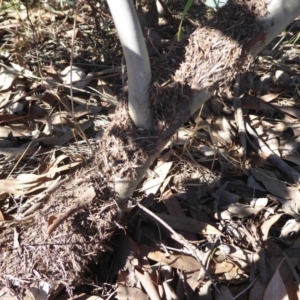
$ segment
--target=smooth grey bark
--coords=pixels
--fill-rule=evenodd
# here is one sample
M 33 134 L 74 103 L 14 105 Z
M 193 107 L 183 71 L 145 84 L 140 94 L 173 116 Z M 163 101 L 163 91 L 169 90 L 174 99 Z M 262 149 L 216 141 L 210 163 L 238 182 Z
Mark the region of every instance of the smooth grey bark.
M 271 0 L 268 6 L 269 14 L 260 20 L 263 27 L 265 29 L 263 42 L 259 38 L 257 43 L 254 43 L 253 47 L 249 50 L 251 55 L 255 56 L 270 42 L 289 24 L 298 16 L 300 15 L 300 0 Z M 148 158 L 143 165 L 137 168 L 137 178 L 133 180 L 124 180 L 121 178 L 115 178 L 115 190 L 118 192 L 120 201 L 121 200 L 131 196 L 139 183 L 148 169 L 157 157 L 168 141 L 164 141 L 160 140 L 158 144 L 156 153 L 148 157 Z M 189 108 L 191 114 L 198 110 L 212 95 L 214 91 L 201 90 L 203 91 L 194 91 L 193 94 L 191 104 Z M 123 36 L 126 34 L 125 27 L 117 27 L 119 36 Z M 109 2 L 118 2 L 118 7 L 122 1 L 127 2 L 127 0 L 106 0 Z M 148 92 L 148 87 L 146 84 L 146 88 Z M 112 18 L 115 18 L 114 14 Z
M 151 130 L 152 128 L 152 116 L 150 107 L 149 94 L 151 79 L 151 71 L 149 58 L 143 35 L 137 14 L 132 0 L 107 0 L 117 31 L 123 50 L 127 66 L 128 78 L 128 101 L 129 113 L 133 121 L 136 126 L 144 129 Z
M 250 52 L 253 57 L 263 50 L 265 46 L 271 42 L 275 37 L 300 15 L 300 0 L 271 0 L 268 6 L 269 14 L 262 18 L 259 19 L 264 29 L 265 36 L 263 42 L 259 42 L 253 46 L 250 50 Z M 212 95 L 213 91 L 204 91 L 196 92 L 196 90 L 193 94 L 192 100 L 190 108 L 192 114 L 198 110 Z
M 265 30 L 266 35 L 264 43 L 268 44 L 283 30 L 293 21 L 300 15 L 300 0 L 271 0 L 268 7 L 269 14 L 263 18 L 259 19 Z M 251 55 L 255 56 L 264 48 L 259 45 L 252 48 Z

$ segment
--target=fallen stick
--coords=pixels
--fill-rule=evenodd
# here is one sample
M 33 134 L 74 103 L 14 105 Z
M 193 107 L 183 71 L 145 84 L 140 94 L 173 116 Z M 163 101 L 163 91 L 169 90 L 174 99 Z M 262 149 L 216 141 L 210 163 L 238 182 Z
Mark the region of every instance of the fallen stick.
M 247 136 L 248 141 L 255 151 L 264 159 L 269 161 L 270 162 L 281 171 L 284 175 L 285 176 L 291 180 L 291 181 L 299 186 L 300 184 L 300 174 L 285 162 L 267 146 L 265 142 L 263 142 L 252 128 L 249 123 L 246 122 L 246 128 L 250 135 L 257 141 L 258 145 L 258 146 L 250 139 L 248 135 Z
M 205 267 L 199 255 L 198 255 L 196 247 L 190 244 L 182 235 L 178 233 L 170 226 L 164 221 L 148 209 L 138 202 L 135 202 L 138 207 L 150 216 L 156 220 L 160 223 L 168 230 L 172 233 L 172 238 L 181 244 L 186 248 L 188 249 L 191 255 L 195 257 L 200 264 L 202 269 L 204 270 L 206 275 L 209 279 L 214 287 L 220 298 L 218 299 L 224 300 L 221 293 L 216 284 L 213 280 L 211 276 Z

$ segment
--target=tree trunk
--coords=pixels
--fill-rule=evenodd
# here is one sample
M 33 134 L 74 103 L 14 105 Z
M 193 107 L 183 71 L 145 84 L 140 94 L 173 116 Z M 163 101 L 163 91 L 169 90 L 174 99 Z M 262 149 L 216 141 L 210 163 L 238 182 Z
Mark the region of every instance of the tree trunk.
M 261 29 L 256 33 L 243 45 L 240 56 L 240 62 L 246 62 L 246 57 L 254 57 L 270 42 L 289 24 L 300 14 L 300 0 L 294 0 L 286 1 L 284 0 L 272 0 L 267 7 L 267 14 L 254 20 Z M 161 139 L 157 143 L 157 148 L 155 153 L 150 155 L 142 165 L 136 168 L 137 177 L 133 180 L 124 180 L 122 175 L 115 179 L 115 188 L 119 195 L 120 200 L 131 196 L 147 170 L 152 164 L 169 140 Z M 205 80 L 209 80 L 209 76 L 200 83 L 199 76 L 196 71 L 193 79 L 190 84 L 192 92 L 191 101 L 187 109 L 186 117 L 192 114 L 196 111 L 210 98 L 218 85 L 213 83 L 206 84 Z M 124 37 L 131 31 L 124 25 L 131 23 L 127 21 L 121 24 L 123 25 L 117 27 L 118 33 L 123 44 Z M 132 99 L 138 98 L 141 92 L 136 90 L 136 85 L 134 81 L 129 86 Z M 180 122 L 177 122 L 177 128 L 171 128 L 174 133 L 178 130 L 180 126 L 187 118 L 183 118 Z M 132 51 L 129 51 L 127 47 L 123 45 L 126 58 L 132 54 Z M 142 100 L 138 102 L 139 108 L 144 107 L 148 108 L 149 103 L 142 104 Z M 132 59 L 127 60 L 128 64 L 135 63 L 136 56 L 133 54 Z M 114 9 L 120 9 L 120 2 L 129 2 L 126 0 L 118 1 L 118 5 Z M 141 94 L 145 95 L 148 91 L 148 84 L 144 85 L 145 91 Z M 136 19 L 135 13 L 130 17 L 129 15 L 127 20 Z M 137 56 L 141 59 L 146 59 L 145 54 Z M 207 30 L 206 27 L 197 30 L 200 35 L 202 30 Z M 212 61 L 211 70 L 217 69 Z M 241 70 L 237 68 L 232 71 L 237 73 Z M 201 61 L 197 68 L 201 70 Z M 109 3 L 116 1 L 114 0 L 108 0 Z M 134 12 L 131 9 L 126 12 Z M 202 62 L 207 63 L 204 58 Z M 113 14 L 114 19 L 116 18 L 114 12 Z M 148 64 L 148 59 L 146 64 L 144 61 L 144 65 Z M 217 84 L 220 79 L 216 79 Z M 232 43 L 238 43 L 233 40 Z M 226 74 L 226 70 L 222 73 Z M 110 8 L 113 12 L 113 7 Z M 135 70 L 133 65 L 132 70 Z M 140 82 L 140 77 L 137 82 Z M 125 51 L 127 51 L 127 56 Z
M 151 130 L 152 128 L 152 116 L 150 108 L 149 95 L 149 91 L 151 79 L 151 72 L 149 59 L 147 50 L 137 14 L 132 0 L 107 0 L 118 34 L 123 50 L 124 55 L 126 60 L 128 76 L 128 88 L 129 92 L 128 97 L 128 102 L 129 114 L 136 126 L 144 129 Z

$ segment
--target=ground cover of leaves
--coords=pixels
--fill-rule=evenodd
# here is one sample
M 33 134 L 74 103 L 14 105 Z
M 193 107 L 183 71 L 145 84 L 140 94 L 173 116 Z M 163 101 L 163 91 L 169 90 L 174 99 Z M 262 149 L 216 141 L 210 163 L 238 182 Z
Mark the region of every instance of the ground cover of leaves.
M 1 80 L 0 149 L 2 157 L 1 166 L 0 194 L 1 266 L 10 265 L 11 273 L 1 274 L 1 298 L 38 299 L 63 299 L 68 294 L 80 294 L 81 299 L 132 299 L 136 297 L 143 299 L 254 299 L 299 299 L 299 189 L 284 172 L 280 163 L 275 165 L 267 159 L 271 150 L 295 171 L 300 173 L 298 152 L 299 144 L 299 21 L 295 21 L 276 41 L 261 53 L 250 72 L 232 79 L 232 83 L 222 86 L 201 110 L 185 123 L 162 153 L 129 203 L 121 207 L 115 203 L 113 193 L 102 188 L 107 180 L 105 168 L 95 168 L 93 153 L 101 153 L 102 134 L 114 115 L 123 80 L 121 53 L 107 8 L 89 0 L 77 11 L 67 5 L 48 2 L 30 8 L 20 2 L 4 2 L 1 8 Z M 24 236 L 18 235 L 31 219 L 32 213 L 46 231 L 36 231 L 42 242 L 38 245 L 29 242 L 23 245 Z M 64 194 L 55 195 L 60 214 L 52 214 L 53 204 L 47 205 L 47 195 L 68 180 L 72 178 Z M 169 24 L 162 26 L 152 26 L 165 38 L 173 37 L 176 32 Z M 45 256 L 47 269 L 41 272 L 33 254 Z M 69 236 L 67 244 L 60 242 L 59 232 L 67 232 L 71 229 L 77 233 Z M 55 245 L 43 243 L 44 236 L 55 230 Z M 167 40 L 158 51 L 160 55 L 166 55 L 172 44 Z M 24 264 L 20 265 L 10 260 L 9 253 L 17 254 Z M 88 256 L 74 256 L 74 247 L 80 250 L 84 247 Z M 193 29 L 191 20 L 195 22 L 193 10 L 187 19 L 186 28 Z M 170 11 L 180 11 L 181 7 L 175 1 L 170 3 Z M 18 272 L 29 265 L 31 273 L 17 277 Z M 172 233 L 158 222 L 162 220 L 178 233 Z M 72 206 L 71 198 L 82 197 L 82 202 Z M 247 133 L 241 132 L 240 123 L 242 115 Z M 193 250 L 182 245 L 182 239 L 194 246 Z M 98 186 L 96 190 L 88 187 L 96 178 Z M 79 269 L 85 259 L 89 262 L 86 270 Z M 135 207 L 135 200 L 139 200 L 143 207 Z M 154 56 L 151 60 L 154 66 L 158 57 Z M 95 252 L 95 248 L 102 250 L 104 255 Z M 85 190 L 79 190 L 84 181 Z

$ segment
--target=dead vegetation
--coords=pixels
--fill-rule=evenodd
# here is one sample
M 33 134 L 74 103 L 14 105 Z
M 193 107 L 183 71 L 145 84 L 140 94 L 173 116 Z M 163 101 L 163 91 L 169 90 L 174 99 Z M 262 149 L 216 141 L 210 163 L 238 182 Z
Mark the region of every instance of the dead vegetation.
M 133 299 L 137 297 L 144 299 L 243 299 L 299 299 L 299 201 L 298 176 L 300 161 L 298 157 L 299 140 L 299 21 L 295 21 L 281 37 L 261 53 L 248 72 L 238 75 L 222 47 L 215 49 L 226 56 L 219 60 L 220 74 L 226 70 L 228 76 L 219 78 L 220 88 L 203 108 L 184 124 L 149 171 L 145 180 L 126 203 L 117 203 L 111 178 L 121 173 L 124 179 L 135 178 L 135 167 L 153 152 L 158 138 L 166 139 L 174 133 L 172 124 L 185 119 L 184 103 L 190 100 L 187 85 L 191 80 L 189 68 L 198 67 L 197 47 L 174 46 L 170 41 L 163 43 L 158 56 L 152 57 L 153 75 L 152 101 L 157 118 L 156 134 L 135 130 L 123 106 L 115 110 L 116 99 L 125 98 L 121 83 L 126 81 L 120 49 L 108 11 L 103 3 L 89 1 L 72 8 L 63 2 L 27 3 L 16 1 L 3 1 L 1 9 L 1 77 L 0 152 L 2 156 L 0 188 L 1 295 L 2 299 L 32 297 L 28 299 L 54 299 L 66 289 L 69 295 L 83 293 L 83 299 L 88 299 L 88 294 L 95 294 L 101 299 Z M 237 48 L 252 36 L 248 34 L 260 28 L 248 28 L 253 16 L 248 14 L 247 32 L 236 28 Z M 202 55 L 211 55 L 195 32 L 185 43 L 200 43 L 203 48 Z M 168 24 L 157 28 L 162 36 L 174 36 L 174 28 Z M 214 25 L 222 15 L 208 11 Z M 197 15 L 192 11 L 187 19 L 197 23 Z M 207 19 L 206 8 L 200 4 L 203 14 L 198 20 Z M 173 0 L 169 10 L 175 13 L 177 8 Z M 186 24 L 190 33 L 193 28 L 189 20 Z M 178 121 L 177 109 L 184 112 Z M 216 29 L 210 26 L 208 36 Z M 261 12 L 263 7 L 253 7 Z

